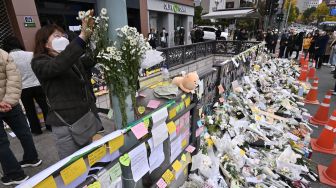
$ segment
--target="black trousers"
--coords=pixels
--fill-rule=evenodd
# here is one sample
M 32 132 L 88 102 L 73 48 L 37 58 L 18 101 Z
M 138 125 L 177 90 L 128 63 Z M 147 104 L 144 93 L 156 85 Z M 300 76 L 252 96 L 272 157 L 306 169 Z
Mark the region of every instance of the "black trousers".
M 41 126 L 39 119 L 38 119 L 34 101 L 35 100 L 38 104 L 42 110 L 43 115 L 46 123 L 46 119 L 48 112 L 48 106 L 46 101 L 46 97 L 43 91 L 41 86 L 38 86 L 34 87 L 26 88 L 22 90 L 21 99 L 22 102 L 26 112 L 26 115 L 30 124 L 30 128 L 32 133 L 38 134 L 42 133 Z M 51 130 L 51 127 L 48 125 L 46 125 L 47 129 Z
M 315 64 L 316 62 L 315 67 L 316 68 L 318 69 L 321 68 L 322 64 L 322 59 L 321 55 L 317 54 L 314 55 Z
M 279 58 L 283 58 L 283 57 L 285 53 L 286 46 L 280 46 L 279 51 Z

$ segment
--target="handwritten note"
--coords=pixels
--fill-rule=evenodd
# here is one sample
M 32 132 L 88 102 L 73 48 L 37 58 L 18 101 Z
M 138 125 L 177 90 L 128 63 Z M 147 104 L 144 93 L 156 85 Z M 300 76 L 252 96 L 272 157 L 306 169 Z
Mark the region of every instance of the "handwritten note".
M 147 106 L 149 108 L 155 109 L 159 107 L 160 103 L 160 101 L 154 100 L 150 100 Z
M 101 188 L 101 186 L 100 182 L 97 181 L 93 183 L 88 186 L 88 188 Z
M 50 176 L 48 177 L 41 182 L 35 186 L 33 187 L 36 188 L 57 188 L 56 182 L 55 181 L 53 177 L 54 176 Z
M 163 188 L 167 187 L 167 185 L 165 181 L 161 178 L 160 179 L 156 184 L 158 187 L 159 188 Z
M 142 144 L 136 147 L 136 148 L 129 152 L 129 155 L 131 159 L 131 168 L 133 176 L 134 181 L 136 182 L 141 178 L 150 170 L 147 157 L 147 152 L 146 148 L 145 143 L 142 143 Z
M 165 107 L 163 108 L 162 108 L 153 113 L 152 116 L 153 127 L 157 126 L 157 125 L 161 124 L 161 123 L 166 121 L 166 119 L 168 116 L 167 108 Z
M 175 171 L 176 172 L 180 171 L 182 167 L 182 165 L 179 160 L 176 160 L 172 165 L 172 166 Z
M 174 175 L 170 169 L 167 169 L 163 175 L 162 176 L 162 177 L 167 184 L 169 185 L 174 179 Z
M 174 140 L 171 142 L 171 150 L 170 154 L 171 154 L 170 158 L 170 162 L 173 162 L 182 151 L 182 139 L 180 135 L 179 137 L 178 137 Z
M 164 122 L 162 123 L 156 127 L 152 129 L 152 133 L 153 143 L 154 147 L 158 146 L 160 144 L 165 140 L 168 138 L 168 130 L 166 125 Z
M 162 143 L 160 144 L 156 147 L 154 147 L 153 143 L 153 139 L 149 139 L 148 142 L 149 145 L 151 150 L 151 155 L 150 153 L 149 159 L 150 173 L 151 173 L 162 164 L 165 158 L 165 156 L 163 150 L 163 145 Z
M 129 165 L 131 162 L 130 157 L 128 153 L 124 154 L 123 156 L 119 157 L 119 161 L 122 165 L 126 166 L 130 166 Z
M 131 128 L 131 129 L 133 133 L 136 137 L 138 139 L 140 139 L 141 138 L 147 134 L 148 134 L 148 131 L 143 122 L 142 122 L 138 124 Z
M 121 135 L 114 139 L 108 142 L 110 154 L 111 154 L 117 150 L 122 146 L 124 145 L 124 136 L 122 133 Z
M 80 158 L 80 159 L 71 164 L 60 172 L 60 173 L 65 185 L 67 185 L 74 181 L 75 179 L 79 177 L 86 172 L 86 165 L 83 159 L 84 158 Z
M 190 105 L 191 101 L 190 97 L 189 97 L 185 99 L 185 106 L 188 107 Z
M 167 126 L 169 135 L 170 135 L 175 132 L 176 132 L 176 126 L 174 122 L 172 121 L 168 123 Z
M 106 154 L 106 147 L 104 144 L 103 146 L 97 149 L 88 155 L 88 161 L 90 166 L 94 165 L 97 162 L 103 158 Z
M 198 127 L 202 127 L 203 125 L 201 120 L 198 120 L 197 123 Z
M 121 175 L 122 173 L 120 164 L 117 162 L 113 167 L 108 170 L 109 178 L 110 176 L 111 182 L 112 182 L 116 181 L 120 176 L 121 178 Z
M 176 113 L 176 107 L 175 107 L 170 110 L 169 111 L 169 119 L 173 119 L 176 115 L 177 111 Z
M 195 147 L 191 145 L 189 145 L 185 150 L 190 153 L 192 153 L 195 149 Z
M 220 94 L 224 93 L 224 89 L 222 85 L 220 84 L 218 87 L 218 93 Z
M 181 145 L 183 149 L 187 144 L 187 139 L 183 139 L 182 144 Z
M 187 160 L 186 155 L 184 154 L 182 154 L 181 159 L 182 161 L 186 162 Z

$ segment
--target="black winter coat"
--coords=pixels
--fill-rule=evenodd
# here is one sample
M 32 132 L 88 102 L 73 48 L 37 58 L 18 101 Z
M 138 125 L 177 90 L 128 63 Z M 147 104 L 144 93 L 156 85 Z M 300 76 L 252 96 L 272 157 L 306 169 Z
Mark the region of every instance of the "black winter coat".
M 40 82 L 51 106 L 51 111 L 48 115 L 47 120 L 47 124 L 54 126 L 62 126 L 64 125 L 56 116 L 52 111 L 54 110 L 62 116 L 62 117 L 67 123 L 72 124 L 79 119 L 91 109 L 93 112 L 97 113 L 94 96 L 90 86 L 90 81 L 87 76 L 86 71 L 92 68 L 96 64 L 93 60 L 83 55 L 85 51 L 85 42 L 78 37 L 71 42 L 58 56 L 54 57 L 44 54 L 39 55 L 33 58 L 32 63 L 32 69 Z

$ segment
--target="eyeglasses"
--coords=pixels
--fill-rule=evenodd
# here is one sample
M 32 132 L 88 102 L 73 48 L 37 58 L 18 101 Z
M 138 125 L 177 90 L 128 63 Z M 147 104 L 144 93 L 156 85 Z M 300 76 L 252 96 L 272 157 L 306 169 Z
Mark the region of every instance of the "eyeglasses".
M 67 38 L 68 38 L 68 35 L 66 34 L 53 34 L 53 37 L 58 38 L 62 37 Z

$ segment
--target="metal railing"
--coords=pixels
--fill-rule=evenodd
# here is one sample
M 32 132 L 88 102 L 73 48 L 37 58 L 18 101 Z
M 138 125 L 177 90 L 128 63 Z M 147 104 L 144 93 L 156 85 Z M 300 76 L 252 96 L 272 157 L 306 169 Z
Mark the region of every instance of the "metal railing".
M 225 56 L 231 56 L 236 55 L 250 48 L 255 45 L 261 43 L 258 41 L 233 41 L 216 40 L 198 43 L 187 45 L 173 47 L 160 49 L 157 51 L 161 51 L 164 58 L 164 61 L 160 64 L 166 64 L 170 68 L 175 66 L 184 64 L 199 59 L 197 58 L 206 57 L 210 55 L 217 54 Z

